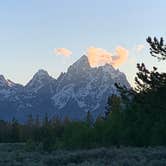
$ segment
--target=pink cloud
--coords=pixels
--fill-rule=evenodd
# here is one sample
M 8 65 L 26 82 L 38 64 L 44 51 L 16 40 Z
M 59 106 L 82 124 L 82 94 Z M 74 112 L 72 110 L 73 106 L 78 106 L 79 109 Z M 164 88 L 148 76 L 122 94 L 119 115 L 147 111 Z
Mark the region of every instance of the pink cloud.
M 68 56 L 72 55 L 72 51 L 68 50 L 70 49 L 64 48 L 56 48 L 58 49 L 54 49 L 54 54 L 56 54 L 68 57 Z
M 87 49 L 87 54 L 89 62 L 91 67 L 96 67 L 106 64 L 110 64 L 114 66 L 114 67 L 118 67 L 126 61 L 128 57 L 128 50 L 122 47 L 117 47 L 114 54 L 102 48 L 91 47 Z

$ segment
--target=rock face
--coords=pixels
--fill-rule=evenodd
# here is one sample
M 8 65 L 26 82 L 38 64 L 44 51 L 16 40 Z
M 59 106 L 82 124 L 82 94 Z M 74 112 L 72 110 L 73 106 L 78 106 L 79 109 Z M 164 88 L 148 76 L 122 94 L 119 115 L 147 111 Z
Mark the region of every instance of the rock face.
M 13 83 L 12 81 L 6 80 L 1 74 L 0 79 L 0 119 L 9 120 L 14 117 L 22 122 L 26 121 L 27 116 L 31 114 L 35 116 L 45 117 L 46 112 L 49 117 L 53 117 L 55 116 L 61 119 L 68 117 L 72 120 L 81 120 L 85 119 L 87 112 L 90 111 L 94 118 L 104 113 L 105 108 L 107 101 L 108 96 L 119 93 L 114 85 L 116 82 L 129 88 L 131 88 L 126 78 L 125 74 L 115 69 L 110 65 L 106 64 L 97 68 L 91 68 L 89 64 L 87 56 L 84 55 L 77 61 L 69 67 L 66 73 L 62 73 L 57 79 L 52 78 L 47 72 L 43 70 L 39 70 L 33 77 L 31 81 L 25 86 Z

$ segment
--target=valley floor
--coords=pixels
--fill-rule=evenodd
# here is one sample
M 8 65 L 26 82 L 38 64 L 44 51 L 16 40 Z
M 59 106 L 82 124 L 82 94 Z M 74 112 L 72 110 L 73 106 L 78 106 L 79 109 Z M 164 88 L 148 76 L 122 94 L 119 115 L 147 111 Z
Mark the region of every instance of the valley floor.
M 132 166 L 166 166 L 166 147 L 146 148 L 140 148 L 124 147 L 118 148 L 118 149 L 114 147 L 110 148 L 103 148 L 88 150 L 77 150 L 73 151 L 59 150 L 48 153 L 49 152 L 43 152 L 39 150 L 33 151 L 27 151 L 25 144 L 0 143 L 0 166 L 77 166 Z

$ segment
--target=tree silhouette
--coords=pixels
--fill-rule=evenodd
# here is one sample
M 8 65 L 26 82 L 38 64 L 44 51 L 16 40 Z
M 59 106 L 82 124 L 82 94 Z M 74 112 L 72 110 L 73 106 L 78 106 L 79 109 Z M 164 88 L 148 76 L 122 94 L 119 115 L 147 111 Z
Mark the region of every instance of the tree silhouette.
M 138 72 L 136 75 L 135 79 L 136 85 L 136 91 L 141 92 L 146 92 L 150 90 L 156 91 L 158 89 L 165 86 L 166 84 L 166 73 L 160 73 L 158 72 L 156 67 L 153 67 L 153 70 L 151 71 L 148 70 L 144 64 L 144 63 L 140 64 L 137 64 L 137 67 L 139 71 Z
M 151 37 L 149 37 L 145 40 L 149 43 L 150 47 L 150 54 L 155 57 L 159 60 L 166 60 L 166 44 L 164 42 L 163 38 L 161 37 L 159 41 L 155 36 L 153 40 Z

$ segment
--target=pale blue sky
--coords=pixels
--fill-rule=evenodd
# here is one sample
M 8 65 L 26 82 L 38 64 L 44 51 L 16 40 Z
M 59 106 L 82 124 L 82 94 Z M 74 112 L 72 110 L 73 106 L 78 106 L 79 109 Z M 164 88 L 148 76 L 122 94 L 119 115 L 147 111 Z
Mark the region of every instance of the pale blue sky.
M 114 47 L 121 45 L 129 50 L 129 61 L 120 67 L 121 71 L 125 72 L 130 82 L 132 82 L 136 69 L 135 62 L 140 62 L 144 61 L 149 67 L 157 64 L 161 70 L 166 70 L 166 68 L 164 64 L 156 62 L 157 61 L 148 55 L 149 53 L 147 48 L 138 54 L 135 50 L 135 47 L 140 44 L 146 44 L 145 40 L 147 36 L 162 36 L 166 38 L 166 24 L 165 20 L 166 12 L 166 0 L 92 0 L 30 0 L 26 1 L 20 0 L 0 0 L 0 74 L 4 74 L 8 78 L 16 82 L 25 84 L 37 70 L 42 68 L 48 71 L 50 75 L 57 77 L 61 71 L 66 71 L 67 67 L 80 57 L 82 54 L 86 53 L 86 49 L 91 46 L 100 47 L 112 52 L 116 48 Z M 54 55 L 52 52 L 54 48 L 58 48 L 60 47 L 64 47 L 72 50 L 73 54 L 70 58 Z

